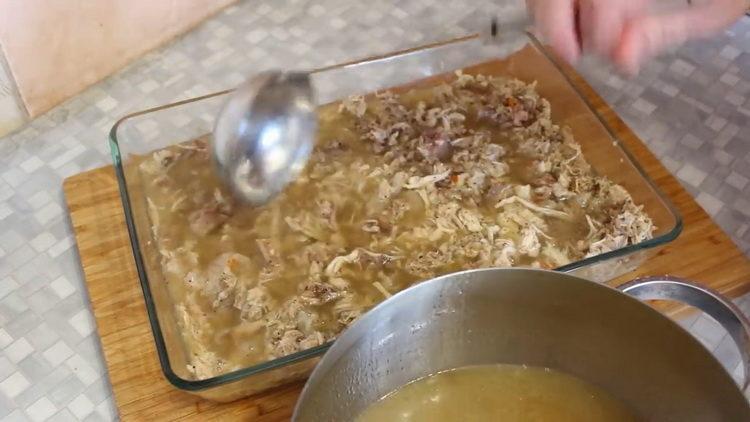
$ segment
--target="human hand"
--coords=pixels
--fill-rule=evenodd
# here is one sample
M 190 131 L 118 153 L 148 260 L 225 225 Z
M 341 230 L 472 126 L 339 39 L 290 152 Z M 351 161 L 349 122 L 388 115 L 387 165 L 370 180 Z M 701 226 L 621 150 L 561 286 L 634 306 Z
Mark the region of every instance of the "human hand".
M 576 63 L 583 52 L 590 52 L 611 59 L 624 73 L 635 74 L 645 60 L 665 49 L 682 43 L 690 39 L 708 36 L 730 25 L 745 12 L 750 5 L 748 0 L 704 0 L 690 6 L 685 1 L 685 7 L 677 11 L 661 12 L 653 9 L 661 0 L 527 0 L 527 6 L 535 21 L 535 26 L 540 34 L 562 58 L 571 63 Z

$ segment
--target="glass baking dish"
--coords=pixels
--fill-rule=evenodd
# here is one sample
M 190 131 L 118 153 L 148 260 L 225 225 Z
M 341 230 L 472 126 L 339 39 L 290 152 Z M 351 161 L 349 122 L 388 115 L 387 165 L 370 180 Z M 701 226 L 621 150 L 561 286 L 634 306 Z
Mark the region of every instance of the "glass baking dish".
M 536 80 L 539 93 L 551 102 L 553 122 L 569 127 L 595 171 L 624 186 L 652 218 L 657 228 L 652 239 L 557 268 L 601 283 L 635 269 L 663 245 L 677 237 L 682 227 L 681 219 L 673 205 L 657 188 L 581 94 L 573 87 L 556 62 L 532 35 L 526 33 L 489 42 L 482 36 L 476 35 L 320 69 L 313 72 L 313 82 L 318 92 L 318 104 L 326 104 L 359 93 L 369 93 L 391 87 L 434 83 L 437 78 L 452 76 L 457 69 L 512 76 L 528 82 Z M 110 143 L 135 260 L 160 361 L 165 377 L 176 387 L 212 400 L 227 401 L 254 394 L 307 376 L 330 343 L 208 379 L 194 380 L 187 370 L 187 352 L 182 342 L 155 248 L 139 171 L 132 164 L 133 158 L 168 146 L 193 140 L 211 133 L 215 116 L 225 100 L 228 90 L 131 114 L 119 120 L 111 130 Z

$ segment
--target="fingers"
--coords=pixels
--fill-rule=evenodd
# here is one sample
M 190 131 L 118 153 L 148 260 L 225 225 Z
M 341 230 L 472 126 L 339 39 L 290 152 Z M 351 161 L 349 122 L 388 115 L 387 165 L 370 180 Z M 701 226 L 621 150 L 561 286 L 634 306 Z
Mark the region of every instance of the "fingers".
M 529 9 L 534 17 L 537 29 L 542 37 L 548 42 L 554 51 L 562 58 L 572 64 L 574 64 L 579 60 L 581 53 L 576 30 L 575 0 L 528 0 L 527 2 Z
M 613 59 L 616 65 L 625 73 L 629 75 L 636 75 L 645 60 L 653 56 L 670 45 L 683 43 L 687 38 L 689 30 L 688 20 L 683 14 L 679 16 L 670 15 L 668 23 L 669 27 L 665 27 L 663 21 L 664 17 L 647 16 L 638 18 L 631 21 L 624 30 L 619 44 L 614 53 Z
M 679 44 L 691 38 L 707 36 L 728 26 L 745 12 L 750 4 L 747 0 L 708 0 L 679 12 L 655 14 L 647 9 L 652 0 L 527 0 L 528 7 L 535 19 L 539 33 L 563 59 L 573 64 L 577 62 L 582 54 L 577 29 L 579 19 L 575 15 L 580 12 L 580 29 L 585 49 L 610 58 L 626 73 L 635 74 L 646 59 L 671 46 Z
M 580 23 L 584 51 L 589 51 L 610 58 L 620 40 L 625 24 L 631 17 L 642 14 L 649 0 L 608 1 L 594 0 L 580 0 Z
M 613 60 L 626 73 L 635 74 L 646 59 L 669 47 L 683 43 L 689 39 L 702 37 L 710 35 L 730 25 L 745 12 L 748 3 L 744 0 L 714 0 L 714 1 L 691 7 L 682 11 L 660 15 L 635 17 L 625 24 L 619 43 L 614 52 Z

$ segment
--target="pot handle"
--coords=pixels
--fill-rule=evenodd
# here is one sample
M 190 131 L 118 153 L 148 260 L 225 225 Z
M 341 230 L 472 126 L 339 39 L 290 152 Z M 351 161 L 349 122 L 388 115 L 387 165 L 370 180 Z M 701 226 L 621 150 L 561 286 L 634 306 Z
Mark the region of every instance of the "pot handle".
M 618 287 L 619 290 L 641 300 L 668 300 L 681 302 L 695 307 L 711 316 L 725 328 L 732 338 L 739 349 L 744 369 L 743 392 L 750 383 L 750 322 L 735 304 L 721 294 L 711 289 L 686 280 L 669 276 L 660 277 L 644 277 L 633 280 Z

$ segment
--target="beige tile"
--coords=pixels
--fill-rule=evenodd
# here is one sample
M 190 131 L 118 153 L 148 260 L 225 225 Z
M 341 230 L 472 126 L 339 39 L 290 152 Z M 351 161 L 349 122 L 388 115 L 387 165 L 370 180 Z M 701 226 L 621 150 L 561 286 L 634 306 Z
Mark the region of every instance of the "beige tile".
M 707 174 L 690 163 L 686 163 L 676 174 L 679 179 L 697 188 L 703 181 L 706 178 Z
M 150 0 L 2 0 L 0 4 L 0 42 L 24 104 L 30 115 L 34 117 L 115 71 L 133 59 L 175 37 L 235 0 L 154 1 Z
M 710 216 L 715 217 L 724 205 L 721 201 L 712 195 L 706 192 L 700 192 L 696 198 L 696 200 L 702 207 Z

